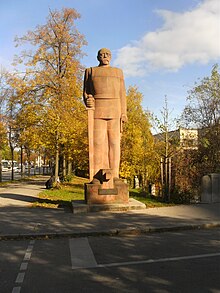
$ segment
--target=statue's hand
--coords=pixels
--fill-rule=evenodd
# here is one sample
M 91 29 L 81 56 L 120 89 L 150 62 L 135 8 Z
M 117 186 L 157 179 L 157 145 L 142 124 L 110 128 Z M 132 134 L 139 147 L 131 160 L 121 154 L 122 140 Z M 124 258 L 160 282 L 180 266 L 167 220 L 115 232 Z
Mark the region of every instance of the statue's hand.
M 127 115 L 126 114 L 122 114 L 121 117 L 121 121 L 124 123 L 128 121 Z
M 89 108 L 94 108 L 95 103 L 94 102 L 94 97 L 91 95 L 87 95 L 86 102 L 86 106 Z

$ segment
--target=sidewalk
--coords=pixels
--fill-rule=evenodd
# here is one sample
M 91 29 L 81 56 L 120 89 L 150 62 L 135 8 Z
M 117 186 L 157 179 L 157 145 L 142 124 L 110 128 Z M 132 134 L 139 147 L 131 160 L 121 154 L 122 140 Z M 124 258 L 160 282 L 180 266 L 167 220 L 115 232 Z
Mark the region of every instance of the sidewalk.
M 62 209 L 55 209 L 35 208 L 31 207 L 31 203 L 35 201 L 39 192 L 44 189 L 45 179 L 44 180 L 24 183 L 18 183 L 12 184 L 6 187 L 0 187 L 0 240 L 7 239 L 15 239 L 57 237 L 82 237 L 100 235 L 126 235 L 146 233 L 151 232 L 174 231 L 180 230 L 205 228 L 220 227 L 220 203 L 210 204 L 203 204 L 185 205 L 157 208 L 150 208 L 145 210 L 124 212 L 105 212 L 81 214 L 75 215 Z

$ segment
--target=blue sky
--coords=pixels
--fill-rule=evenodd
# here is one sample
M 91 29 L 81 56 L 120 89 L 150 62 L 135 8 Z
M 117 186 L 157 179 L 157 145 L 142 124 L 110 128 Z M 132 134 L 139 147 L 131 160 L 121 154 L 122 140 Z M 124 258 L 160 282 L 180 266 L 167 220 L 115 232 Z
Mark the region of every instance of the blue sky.
M 49 13 L 49 9 L 60 9 L 64 7 L 75 8 L 82 16 L 76 23 L 77 28 L 85 37 L 88 43 L 82 50 L 88 55 L 81 60 L 85 67 L 96 66 L 97 62 L 96 56 L 99 48 L 108 47 L 112 52 L 112 65 L 119 67 L 124 71 L 126 87 L 136 85 L 144 97 L 143 102 L 144 109 L 148 109 L 159 117 L 164 104 L 164 99 L 167 95 L 168 105 L 173 117 L 178 117 L 186 103 L 187 91 L 191 89 L 199 78 L 209 76 L 213 65 L 220 62 L 220 0 L 112 0 L 108 1 L 98 0 L 9 0 L 0 2 L 0 65 L 9 69 L 14 55 L 19 53 L 20 49 L 14 47 L 14 36 L 23 36 L 28 30 L 32 30 L 38 25 L 44 24 Z

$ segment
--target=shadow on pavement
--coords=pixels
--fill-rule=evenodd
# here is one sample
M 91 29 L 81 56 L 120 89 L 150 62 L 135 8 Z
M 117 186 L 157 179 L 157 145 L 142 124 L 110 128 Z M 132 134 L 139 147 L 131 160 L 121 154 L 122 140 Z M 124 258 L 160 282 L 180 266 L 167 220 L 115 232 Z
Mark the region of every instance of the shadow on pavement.
M 155 208 L 151 208 L 141 211 L 119 212 L 104 212 L 80 214 L 71 214 L 66 201 L 53 201 L 45 199 L 39 200 L 36 194 L 41 191 L 41 187 L 45 180 L 38 180 L 40 186 L 36 186 L 37 180 L 23 185 L 24 191 L 23 195 L 21 190 L 11 194 L 6 188 L 0 195 L 5 201 L 9 200 L 8 204 L 0 207 L 0 235 L 18 234 L 57 233 L 67 233 L 79 235 L 83 235 L 90 233 L 108 232 L 114 234 L 134 234 L 138 231 L 154 231 L 154 229 L 161 229 L 161 232 L 164 228 L 187 227 L 192 228 L 196 225 L 201 225 L 215 223 L 220 223 L 220 203 L 216 204 L 205 204 L 183 205 L 169 207 Z M 23 206 L 10 205 L 10 199 L 13 201 L 21 201 L 29 203 L 37 201 L 56 204 L 63 209 L 31 207 L 31 205 Z M 28 195 L 28 192 L 33 192 L 33 196 Z M 29 191 L 24 189 L 29 187 Z
M 220 224 L 220 219 L 214 215 L 208 214 L 204 212 L 204 217 L 197 216 L 195 217 L 182 218 L 172 217 L 168 215 L 148 215 L 147 212 L 133 212 L 119 213 L 105 212 L 74 215 L 71 213 L 66 213 L 61 209 L 57 209 L 22 207 L 15 207 L 10 206 L 1 208 L 0 215 L 0 235 L 18 234 L 45 234 L 50 233 L 54 234 L 59 233 L 63 234 L 68 233 L 72 235 L 79 236 L 93 235 L 106 232 L 110 235 L 137 234 L 137 229 L 140 231 L 153 232 L 155 228 L 162 232 L 165 229 L 169 228 L 171 230 L 181 226 L 183 230 L 187 227 L 193 229 L 195 225 L 202 225 L 212 223 L 214 222 Z
M 38 198 L 36 197 L 25 195 L 18 194 L 12 193 L 14 194 L 10 193 L 1 193 L 0 196 L 0 198 L 9 199 L 21 201 L 28 202 L 34 202 L 38 200 Z

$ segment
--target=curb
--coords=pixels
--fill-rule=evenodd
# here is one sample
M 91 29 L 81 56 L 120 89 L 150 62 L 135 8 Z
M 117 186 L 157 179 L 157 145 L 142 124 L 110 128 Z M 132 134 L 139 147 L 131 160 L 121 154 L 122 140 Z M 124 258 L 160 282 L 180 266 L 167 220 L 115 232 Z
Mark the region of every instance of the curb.
M 137 227 L 120 229 L 111 229 L 107 231 L 102 231 L 80 232 L 58 232 L 38 233 L 10 234 L 0 235 L 0 241 L 13 240 L 26 240 L 33 239 L 42 240 L 62 238 L 73 238 L 90 237 L 113 236 L 135 236 L 142 235 L 150 233 L 159 233 L 170 232 L 181 231 L 194 230 L 211 229 L 220 227 L 220 222 L 212 222 L 214 223 L 197 224 L 199 225 L 194 224 L 177 226 L 161 227 L 151 227 L 141 228 Z

